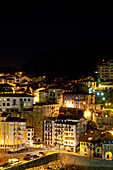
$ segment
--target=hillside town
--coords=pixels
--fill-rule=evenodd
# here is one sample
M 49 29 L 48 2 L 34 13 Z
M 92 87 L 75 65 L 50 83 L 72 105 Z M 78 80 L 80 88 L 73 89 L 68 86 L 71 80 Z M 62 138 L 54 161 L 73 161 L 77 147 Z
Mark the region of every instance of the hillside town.
M 64 150 L 70 152 L 78 153 L 82 156 L 94 157 L 101 158 L 107 160 L 113 160 L 113 59 L 105 63 L 104 59 L 102 64 L 97 66 L 97 70 L 94 77 L 90 75 L 86 77 L 84 76 L 74 79 L 64 76 L 65 77 L 58 76 L 48 77 L 44 75 L 43 76 L 33 77 L 24 72 L 15 72 L 14 74 L 8 73 L 0 73 L 0 152 L 11 153 L 18 152 L 27 148 L 52 148 L 56 147 L 60 150 Z

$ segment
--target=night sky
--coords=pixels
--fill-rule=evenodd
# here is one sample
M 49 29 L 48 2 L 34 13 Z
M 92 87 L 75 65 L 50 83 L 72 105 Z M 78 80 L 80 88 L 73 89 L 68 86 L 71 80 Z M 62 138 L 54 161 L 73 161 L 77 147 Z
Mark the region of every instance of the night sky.
M 67 66 L 63 69 L 67 69 L 68 63 L 74 67 L 81 66 L 81 62 L 86 64 L 84 68 L 90 67 L 91 69 L 97 61 L 102 58 L 113 58 L 113 17 L 112 6 L 109 2 L 104 3 L 103 1 L 88 3 L 81 1 L 79 5 L 78 3 L 75 4 L 68 1 L 68 3 L 61 1 L 62 2 L 54 1 L 53 2 L 47 1 L 43 1 L 42 4 L 28 4 L 24 5 L 20 4 L 16 5 L 7 4 L 7 6 L 1 6 L 0 31 L 0 67 L 7 66 L 13 66 L 19 67 L 28 63 L 33 63 L 33 58 L 40 68 L 40 63 L 45 62 L 41 67 L 48 67 L 46 64 L 48 59 L 49 63 L 52 59 L 55 66 L 55 59 L 61 60 L 61 64 Z M 56 61 L 57 66 L 61 67 L 61 65 L 58 65 L 58 61 Z M 66 62 L 68 56 L 70 61 Z M 72 69 L 77 71 L 77 68 Z M 73 60 L 75 62 L 73 65 Z

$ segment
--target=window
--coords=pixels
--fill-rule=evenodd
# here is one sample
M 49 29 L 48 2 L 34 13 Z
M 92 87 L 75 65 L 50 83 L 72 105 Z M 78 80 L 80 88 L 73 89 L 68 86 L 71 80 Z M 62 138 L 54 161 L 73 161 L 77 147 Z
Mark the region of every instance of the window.
M 30 136 L 30 133 L 28 133 L 28 136 Z
M 109 151 L 110 148 L 108 144 L 107 148 Z
M 16 105 L 16 99 L 13 100 L 13 105 Z
M 26 98 L 24 98 L 24 101 L 26 101 Z
M 28 100 L 29 101 L 31 101 L 30 97 Z
M 10 98 L 7 98 L 7 101 L 10 101 Z
M 3 103 L 3 106 L 5 106 L 5 103 Z
M 30 140 L 30 138 L 27 139 Z
M 10 103 L 7 103 L 7 106 L 10 106 Z
M 97 149 L 97 152 L 99 152 L 99 149 Z

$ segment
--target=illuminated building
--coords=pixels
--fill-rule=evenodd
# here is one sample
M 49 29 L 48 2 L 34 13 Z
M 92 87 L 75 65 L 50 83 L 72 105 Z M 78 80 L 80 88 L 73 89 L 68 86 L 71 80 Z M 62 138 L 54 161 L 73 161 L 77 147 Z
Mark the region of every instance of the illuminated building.
M 110 60 L 110 61 L 101 65 L 98 65 L 98 70 L 99 74 L 100 82 L 102 82 L 106 84 L 108 82 L 112 82 L 113 80 L 113 60 Z
M 27 130 L 26 135 L 26 144 L 31 145 L 33 143 L 34 131 L 34 127 L 28 126 L 26 126 L 26 132 Z
M 43 142 L 43 123 L 44 119 L 42 107 L 41 105 L 34 105 L 34 107 L 28 108 L 24 108 L 22 114 L 24 118 L 25 120 L 26 118 L 26 126 L 29 126 L 34 128 L 34 133 L 33 140 L 40 142 Z
M 77 142 L 78 138 L 86 131 L 86 126 L 87 122 L 85 118 L 83 117 L 80 118 L 75 120 L 70 118 L 63 118 L 59 117 L 58 119 L 52 118 L 46 118 L 44 121 L 44 143 L 51 146 L 60 146 L 60 147 L 73 152 L 76 152 L 76 147 L 78 143 Z
M 25 94 L 0 94 L 0 111 L 4 112 L 8 111 L 6 112 L 14 112 L 14 111 L 16 112 L 21 111 L 22 108 L 28 108 L 32 106 L 33 106 L 33 96 Z
M 70 107 L 74 108 L 87 109 L 95 109 L 95 99 L 94 94 L 85 93 L 81 93 L 67 92 L 68 93 L 64 93 L 63 96 L 63 107 Z
M 99 139 L 101 138 L 101 131 L 99 130 L 89 130 L 83 134 L 79 139 L 80 143 L 80 153 L 82 156 L 87 155 L 89 157 L 93 157 L 95 150 L 96 149 L 95 144 L 97 144 Z
M 5 113 L 2 113 L 1 117 L 0 118 L 0 149 L 2 150 L 16 152 L 14 151 L 18 151 L 22 149 L 25 149 L 26 137 L 26 124 L 25 119 L 22 119 L 18 117 L 10 117 L 10 115 L 11 114 L 3 112 Z
M 39 93 L 39 103 L 43 103 L 47 101 L 46 90 L 40 90 Z
M 33 112 L 33 120 L 34 134 L 34 139 L 33 137 L 34 140 L 39 142 L 43 142 L 43 127 L 44 117 L 43 113 L 42 106 L 38 105 L 34 105 Z
M 108 130 L 112 129 L 113 125 L 113 117 L 110 117 L 109 114 L 105 113 L 94 113 L 93 116 L 93 121 L 97 124 L 97 128 L 101 130 Z
M 60 107 L 62 104 L 62 97 L 63 89 L 61 88 L 57 85 L 51 85 L 47 87 L 47 101 L 51 103 L 53 102 L 54 103 L 58 103 Z
M 45 88 L 43 87 L 35 90 L 35 89 L 33 95 L 34 95 L 34 104 L 38 103 L 38 102 L 42 102 L 42 100 L 44 100 L 45 97 L 46 97 L 45 92 L 44 93 L 41 93 L 41 91 L 45 90 Z M 41 93 L 39 98 L 39 93 Z M 44 96 L 43 95 L 44 95 Z M 43 96 L 43 97 L 42 96 Z M 41 100 L 41 101 L 40 100 Z M 45 102 L 45 101 L 44 101 Z
M 104 134 L 106 135 L 101 138 L 102 152 L 102 158 L 106 160 L 113 160 L 113 137 L 112 133 L 106 133 L 108 134 Z

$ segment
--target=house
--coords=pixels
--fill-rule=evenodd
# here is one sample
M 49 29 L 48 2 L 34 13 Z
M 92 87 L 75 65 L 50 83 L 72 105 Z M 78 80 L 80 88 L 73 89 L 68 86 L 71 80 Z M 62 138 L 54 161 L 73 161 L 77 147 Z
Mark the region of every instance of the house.
M 87 155 L 89 157 L 93 157 L 94 156 L 96 144 L 98 144 L 100 142 L 101 136 L 101 131 L 99 130 L 89 130 L 83 134 L 79 139 L 80 143 L 80 153 L 82 156 Z
M 102 158 L 106 160 L 113 160 L 113 133 L 106 133 L 102 138 L 101 136 L 101 140 L 102 150 L 101 148 L 102 152 L 101 155 L 102 153 Z

